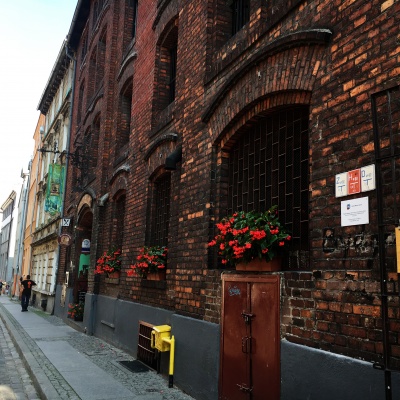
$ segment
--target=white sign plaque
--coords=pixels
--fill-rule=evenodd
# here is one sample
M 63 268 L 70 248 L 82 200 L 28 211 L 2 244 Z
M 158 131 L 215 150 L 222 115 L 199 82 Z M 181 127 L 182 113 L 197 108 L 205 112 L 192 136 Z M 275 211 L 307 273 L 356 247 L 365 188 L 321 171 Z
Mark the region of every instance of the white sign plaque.
M 369 200 L 367 196 L 362 198 L 342 201 L 341 204 L 341 226 L 349 226 L 367 224 L 369 223 Z
M 373 164 L 360 168 L 361 172 L 361 191 L 364 192 L 368 191 L 373 190 L 376 188 L 375 174 L 375 165 Z
M 347 188 L 347 172 L 339 174 L 338 173 L 335 177 L 335 195 L 336 197 L 340 197 L 347 196 L 348 191 Z

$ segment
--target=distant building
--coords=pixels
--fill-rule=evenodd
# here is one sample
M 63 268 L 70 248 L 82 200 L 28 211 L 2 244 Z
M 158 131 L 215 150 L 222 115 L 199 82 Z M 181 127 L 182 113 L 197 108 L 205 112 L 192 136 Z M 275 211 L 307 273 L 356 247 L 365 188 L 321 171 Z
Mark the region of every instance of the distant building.
M 11 294 L 18 296 L 19 292 L 19 279 L 22 275 L 22 263 L 24 251 L 24 234 L 26 223 L 26 214 L 28 203 L 29 172 L 25 174 L 22 170 L 21 177 L 23 181 L 20 191 L 18 206 L 17 210 L 18 214 L 16 230 L 15 237 L 15 245 L 11 276 L 12 276 Z M 29 164 L 28 172 L 30 170 L 31 162 Z
M 1 207 L 2 215 L 1 229 L 0 252 L 0 279 L 3 281 L 11 282 L 12 274 L 12 266 L 15 243 L 15 232 L 16 228 L 15 213 L 14 214 L 16 203 L 17 193 L 13 190 Z

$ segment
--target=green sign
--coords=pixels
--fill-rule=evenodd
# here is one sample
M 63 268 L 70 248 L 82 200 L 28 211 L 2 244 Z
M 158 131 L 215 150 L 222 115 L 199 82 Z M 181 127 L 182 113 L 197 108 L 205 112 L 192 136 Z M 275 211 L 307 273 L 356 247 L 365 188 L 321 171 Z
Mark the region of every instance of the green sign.
M 50 164 L 49 168 L 48 177 L 48 182 L 47 186 L 45 203 L 44 208 L 45 212 L 48 212 L 51 216 L 61 212 L 63 193 L 63 183 L 64 179 L 65 167 L 59 164 Z

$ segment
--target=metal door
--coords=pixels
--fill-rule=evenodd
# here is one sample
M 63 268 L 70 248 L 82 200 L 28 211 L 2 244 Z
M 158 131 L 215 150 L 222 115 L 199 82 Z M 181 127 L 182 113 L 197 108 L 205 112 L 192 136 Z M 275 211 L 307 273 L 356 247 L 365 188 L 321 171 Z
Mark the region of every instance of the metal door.
M 279 312 L 279 275 L 230 275 L 224 274 L 223 279 L 223 290 L 221 347 L 220 384 L 220 400 L 279 400 L 280 394 L 280 335 Z

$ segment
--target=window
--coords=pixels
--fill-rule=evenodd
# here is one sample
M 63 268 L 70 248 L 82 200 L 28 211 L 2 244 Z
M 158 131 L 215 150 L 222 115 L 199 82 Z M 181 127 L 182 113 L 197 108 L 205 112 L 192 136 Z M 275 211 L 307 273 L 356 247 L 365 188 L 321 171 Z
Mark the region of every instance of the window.
M 87 30 L 83 37 L 82 43 L 81 54 L 81 62 L 82 64 L 86 56 L 88 48 L 88 35 Z
M 232 0 L 231 8 L 232 14 L 232 35 L 234 35 L 240 30 L 241 30 L 244 25 L 249 22 L 250 12 L 250 0 Z
M 157 117 L 161 111 L 162 111 L 175 100 L 176 94 L 176 80 L 177 74 L 178 50 L 178 19 L 176 19 L 170 23 L 161 37 L 157 47 L 156 73 L 154 100 L 154 116 Z
M 277 112 L 260 120 L 243 133 L 232 149 L 229 159 L 229 177 L 228 214 L 237 210 L 249 211 L 253 210 L 260 211 L 265 210 L 274 205 L 278 205 L 280 218 L 292 235 L 294 250 L 308 251 L 308 189 L 309 181 L 308 126 L 308 107 L 297 107 Z
M 170 198 L 171 173 L 165 173 L 159 177 L 154 181 L 152 206 L 151 237 L 151 245 L 168 246 L 168 238 Z
M 95 47 L 92 52 L 90 57 L 89 66 L 89 74 L 88 83 L 87 94 L 88 98 L 87 100 L 88 106 L 91 102 L 95 91 L 95 78 L 96 74 L 97 54 L 97 47 Z
M 82 117 L 84 104 L 84 83 L 83 81 L 79 88 L 78 101 L 77 119 L 77 123 L 80 124 Z
M 136 36 L 137 17 L 138 5 L 138 0 L 130 0 L 128 1 L 127 10 L 127 24 L 128 36 L 130 40 Z
M 95 89 L 96 91 L 102 86 L 104 77 L 105 69 L 106 47 L 106 32 L 105 30 L 99 40 L 97 48 L 97 61 L 96 68 Z
M 104 0 L 97 0 L 99 1 L 95 1 L 93 5 L 93 29 L 95 29 L 97 22 L 105 5 L 106 1 Z
M 119 118 L 118 135 L 116 144 L 117 148 L 117 153 L 123 147 L 129 143 L 129 139 L 131 130 L 131 119 L 132 97 L 132 79 L 129 79 L 122 90 L 120 96 L 119 114 Z
M 169 89 L 169 103 L 172 103 L 175 99 L 175 94 L 176 72 L 177 51 L 177 47 L 175 46 L 169 50 L 169 62 L 170 60 L 169 69 L 169 83 L 168 81 Z
M 93 50 L 90 58 L 89 69 L 89 74 L 88 97 L 88 103 L 90 104 L 94 97 L 97 93 L 103 83 L 105 70 L 106 46 L 106 30 L 105 28 L 99 40 L 97 46 Z
M 125 215 L 126 193 L 124 192 L 118 193 L 115 202 L 114 210 L 113 227 L 113 242 L 117 249 L 122 249 L 123 244 L 124 230 Z

